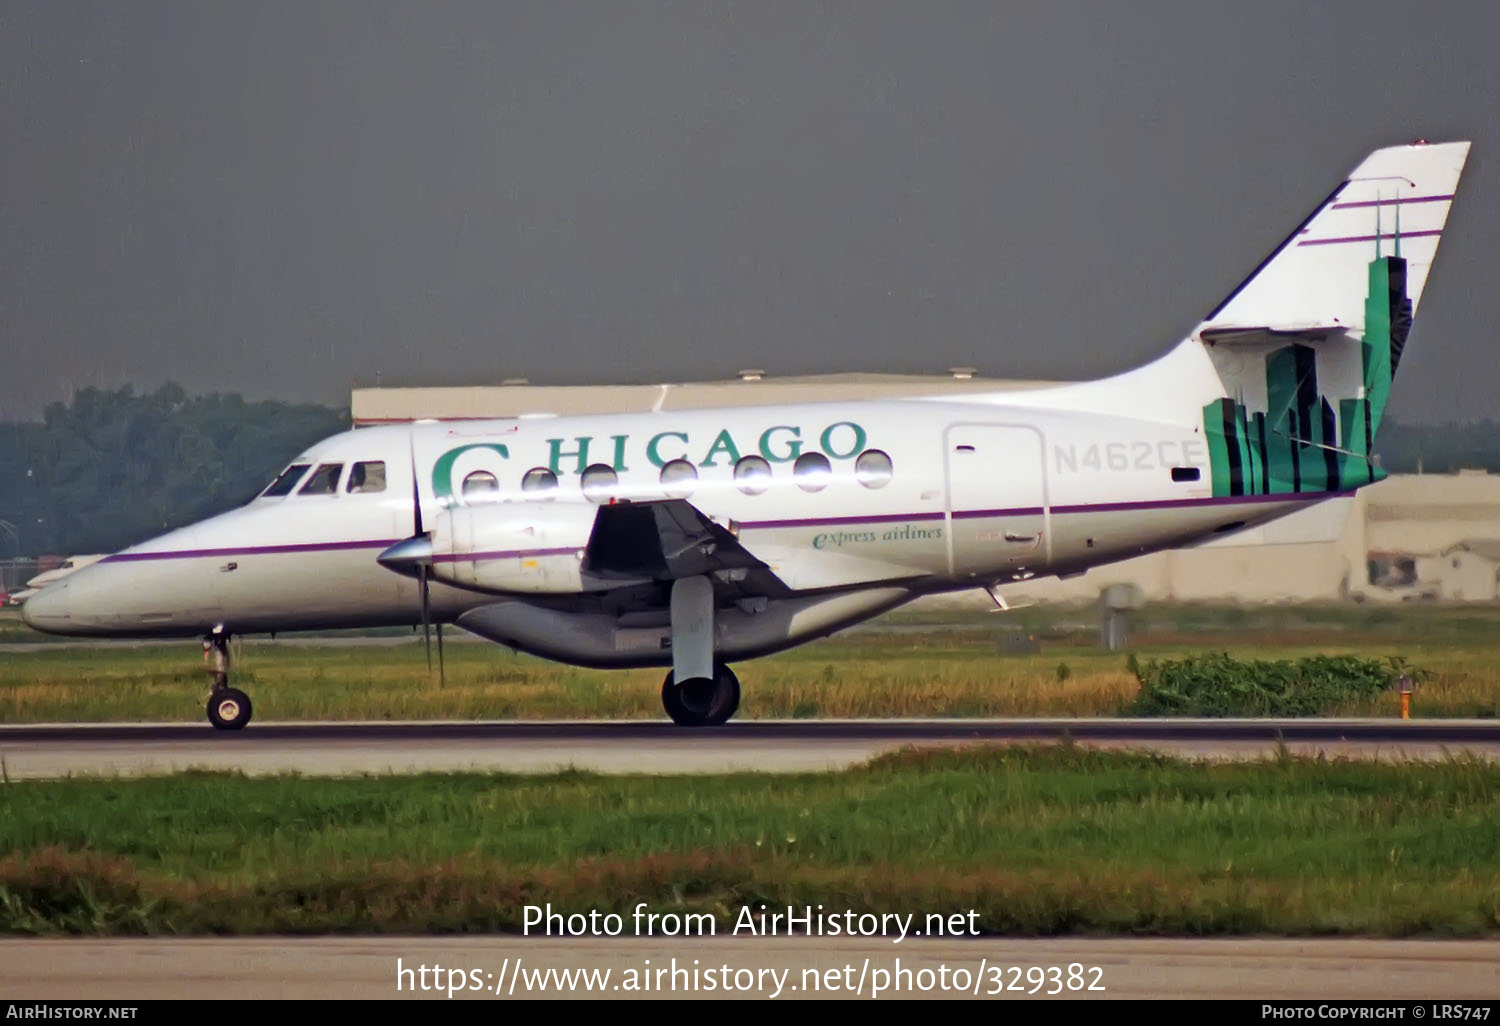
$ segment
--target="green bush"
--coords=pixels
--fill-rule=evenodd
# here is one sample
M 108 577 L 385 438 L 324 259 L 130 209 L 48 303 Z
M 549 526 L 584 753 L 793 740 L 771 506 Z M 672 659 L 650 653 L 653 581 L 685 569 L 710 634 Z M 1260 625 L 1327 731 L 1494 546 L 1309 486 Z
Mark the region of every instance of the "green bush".
M 1325 714 L 1358 699 L 1372 697 L 1388 687 L 1400 672 L 1412 673 L 1397 660 L 1383 661 L 1352 656 L 1314 656 L 1295 661 L 1235 660 L 1225 653 L 1213 653 L 1173 660 L 1151 661 L 1135 668 L 1142 689 L 1129 711 L 1137 715 L 1222 717 L 1229 716 L 1303 716 Z

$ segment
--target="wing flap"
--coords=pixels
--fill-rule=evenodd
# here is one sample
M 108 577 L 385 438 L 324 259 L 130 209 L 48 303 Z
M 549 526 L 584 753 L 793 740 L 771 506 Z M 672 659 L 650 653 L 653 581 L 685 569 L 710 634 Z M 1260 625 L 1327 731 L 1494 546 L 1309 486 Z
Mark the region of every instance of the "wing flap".
M 671 580 L 723 571 L 766 571 L 766 564 L 746 550 L 739 542 L 734 530 L 709 518 L 685 499 L 673 499 L 643 502 L 619 503 L 599 507 L 584 554 L 582 571 L 600 578 L 643 578 Z

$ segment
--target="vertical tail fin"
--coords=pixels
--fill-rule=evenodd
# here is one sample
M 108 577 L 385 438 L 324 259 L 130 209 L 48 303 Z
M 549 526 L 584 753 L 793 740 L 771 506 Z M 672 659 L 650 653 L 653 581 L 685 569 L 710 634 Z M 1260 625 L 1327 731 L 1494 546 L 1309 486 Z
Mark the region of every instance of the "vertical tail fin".
M 1342 491 L 1384 476 L 1371 462 L 1372 447 L 1470 146 L 1467 142 L 1385 148 L 1370 155 L 1193 333 L 1208 352 L 1224 389 L 1203 408 L 1203 427 L 1210 447 L 1215 495 Z

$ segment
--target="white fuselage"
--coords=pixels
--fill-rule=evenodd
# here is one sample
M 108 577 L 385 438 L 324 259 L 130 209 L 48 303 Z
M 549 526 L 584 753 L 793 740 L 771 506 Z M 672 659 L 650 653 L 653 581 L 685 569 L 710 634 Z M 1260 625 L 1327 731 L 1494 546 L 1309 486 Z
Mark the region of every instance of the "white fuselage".
M 743 601 L 726 612 L 725 656 L 770 652 L 929 593 L 1069 573 L 1277 517 L 1327 495 L 1211 496 L 1207 446 L 1197 428 L 1019 404 L 926 399 L 387 426 L 352 430 L 315 445 L 295 462 L 306 467 L 289 495 L 269 497 L 117 553 L 56 583 L 25 606 L 26 620 L 44 631 L 87 635 L 188 636 L 220 628 L 236 633 L 409 624 L 418 619 L 418 583 L 377 564 L 376 556 L 414 532 L 413 467 L 422 522 L 437 547 L 431 610 L 440 621 L 488 624 L 480 633 L 567 660 L 568 644 L 529 643 L 495 624 L 512 614 L 595 617 L 620 656 L 580 651 L 576 660 L 596 666 L 667 662 L 654 639 L 634 651 L 621 632 L 659 629 L 665 617 L 611 594 L 610 586 L 581 577 L 578 568 L 595 504 L 678 497 L 724 526 L 785 585 L 786 623 L 736 646 L 733 617 L 752 618 L 765 607 Z M 354 465 L 380 465 L 380 490 L 350 490 Z M 332 491 L 306 493 L 315 473 L 334 465 Z M 527 473 L 557 480 L 552 490 L 522 490 Z

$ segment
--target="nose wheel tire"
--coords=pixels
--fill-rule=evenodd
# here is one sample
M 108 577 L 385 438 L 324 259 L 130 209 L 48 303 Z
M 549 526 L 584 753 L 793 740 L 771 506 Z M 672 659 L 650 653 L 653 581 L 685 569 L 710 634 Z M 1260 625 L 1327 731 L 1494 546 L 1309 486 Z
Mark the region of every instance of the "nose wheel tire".
M 214 691 L 208 700 L 207 709 L 208 718 L 215 728 L 221 730 L 240 730 L 250 721 L 252 714 L 252 706 L 248 695 L 234 688 L 222 688 Z
M 740 688 L 737 676 L 726 666 L 721 664 L 716 667 L 714 678 L 693 678 L 678 684 L 671 672 L 666 676 L 662 689 L 663 706 L 674 723 L 683 726 L 717 726 L 727 722 L 737 710 L 740 697 Z

